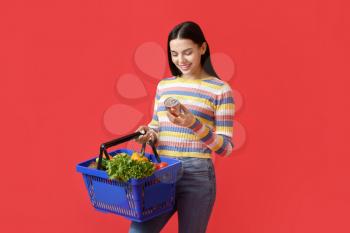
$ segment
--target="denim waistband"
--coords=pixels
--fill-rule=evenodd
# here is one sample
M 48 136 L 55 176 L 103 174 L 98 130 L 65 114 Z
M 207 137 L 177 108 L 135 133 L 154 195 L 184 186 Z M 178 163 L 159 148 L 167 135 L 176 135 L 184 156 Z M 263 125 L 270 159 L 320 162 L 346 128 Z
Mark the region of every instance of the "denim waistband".
M 205 158 L 187 157 L 180 157 L 182 158 L 177 157 L 176 159 L 180 160 L 182 163 L 182 168 L 184 172 L 188 172 L 205 171 L 213 169 L 213 163 L 211 158 Z

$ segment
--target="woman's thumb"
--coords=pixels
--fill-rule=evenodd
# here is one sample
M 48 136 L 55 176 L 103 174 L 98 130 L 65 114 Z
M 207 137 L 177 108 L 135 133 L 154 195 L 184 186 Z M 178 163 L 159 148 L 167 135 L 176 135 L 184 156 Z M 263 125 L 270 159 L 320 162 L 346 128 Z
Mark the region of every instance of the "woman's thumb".
M 146 126 L 143 125 L 139 126 L 137 130 L 134 132 L 145 131 L 145 127 Z

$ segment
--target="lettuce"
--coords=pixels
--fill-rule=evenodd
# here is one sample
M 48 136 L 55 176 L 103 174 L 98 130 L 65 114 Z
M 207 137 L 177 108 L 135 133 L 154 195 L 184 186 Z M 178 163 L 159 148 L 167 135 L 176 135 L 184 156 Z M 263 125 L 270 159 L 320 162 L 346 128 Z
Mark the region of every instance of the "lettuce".
M 102 163 L 106 169 L 108 175 L 110 179 L 114 179 L 125 182 L 132 178 L 139 179 L 147 177 L 152 175 L 155 169 L 152 162 L 146 161 L 132 160 L 130 156 L 125 153 L 119 153 L 109 160 L 105 160 L 105 165 L 102 160 Z

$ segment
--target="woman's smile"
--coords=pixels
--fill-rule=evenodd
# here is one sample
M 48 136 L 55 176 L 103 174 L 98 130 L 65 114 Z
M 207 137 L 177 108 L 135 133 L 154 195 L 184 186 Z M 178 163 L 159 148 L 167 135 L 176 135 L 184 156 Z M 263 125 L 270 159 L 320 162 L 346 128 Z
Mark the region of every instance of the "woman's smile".
M 185 70 L 189 70 L 189 69 L 191 65 L 192 64 L 187 64 L 185 65 L 179 65 L 181 69 L 187 71 Z

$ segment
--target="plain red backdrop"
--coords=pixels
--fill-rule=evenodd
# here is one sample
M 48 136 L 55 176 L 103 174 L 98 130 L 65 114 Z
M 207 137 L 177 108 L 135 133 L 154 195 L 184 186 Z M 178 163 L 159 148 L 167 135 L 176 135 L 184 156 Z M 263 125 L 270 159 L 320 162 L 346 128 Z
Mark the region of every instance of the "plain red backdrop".
M 202 1 L 82 1 L 24 1 L 15 0 L 0 2 L 0 47 L 1 155 L 0 221 L 1 233 L 62 233 L 127 232 L 129 222 L 123 218 L 95 211 L 91 206 L 80 174 L 75 172 L 75 165 L 97 154 L 100 143 L 116 137 L 103 128 L 103 115 L 106 109 L 116 103 L 131 104 L 141 111 L 149 111 L 151 101 L 129 102 L 116 94 L 115 85 L 116 78 L 125 73 L 133 73 L 139 76 L 152 97 L 156 83 L 137 69 L 133 57 L 137 46 L 148 41 L 155 41 L 165 48 L 167 35 L 173 26 L 185 20 L 194 20 L 201 25 L 213 52 L 221 52 L 229 55 L 235 62 L 236 72 L 230 84 L 244 95 L 244 107 L 235 117 L 246 128 L 247 140 L 244 146 L 227 159 L 219 159 L 216 163 L 218 195 L 207 232 L 268 233 L 350 233 L 348 221 L 350 205 L 349 168 L 349 144 L 345 140 L 349 130 L 349 71 L 350 37 L 349 32 L 350 20 L 349 3 L 344 0 L 300 0 L 280 1 L 276 0 Z M 177 219 L 173 217 L 163 232 L 176 232 Z M 140 123 L 146 123 L 150 117 L 146 114 Z M 117 120 L 125 120 L 122 115 Z M 165 76 L 169 74 L 168 67 Z

